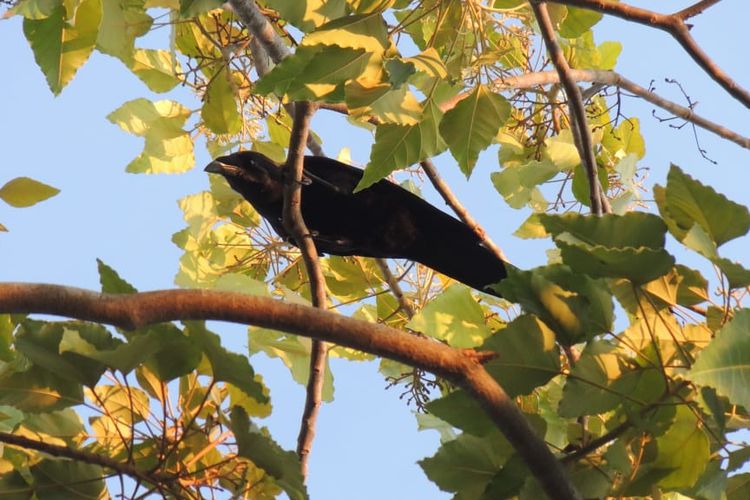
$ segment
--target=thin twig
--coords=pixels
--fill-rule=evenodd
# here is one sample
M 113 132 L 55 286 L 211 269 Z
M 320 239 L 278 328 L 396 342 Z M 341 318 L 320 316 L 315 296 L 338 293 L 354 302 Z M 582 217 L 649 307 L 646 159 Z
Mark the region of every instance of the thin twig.
M 573 123 L 571 127 L 574 137 L 578 136 L 577 145 L 580 158 L 588 178 L 590 199 L 592 213 L 598 216 L 603 214 L 602 192 L 597 173 L 597 165 L 593 149 L 593 143 L 587 122 L 585 109 L 580 89 L 570 74 L 570 67 L 557 41 L 555 32 L 548 12 L 546 3 L 541 3 L 536 0 L 532 0 L 531 5 L 540 28 L 542 36 L 553 63 L 559 75 L 560 81 L 566 93 Z
M 706 73 L 732 96 L 750 109 L 750 92 L 737 83 L 712 60 L 697 43 L 690 33 L 690 27 L 684 20 L 698 12 L 697 6 L 701 6 L 701 10 L 717 2 L 699 2 L 693 6 L 673 14 L 663 14 L 622 3 L 609 0 L 550 0 L 555 3 L 574 6 L 607 14 L 629 21 L 660 29 L 670 34 Z
M 119 462 L 106 456 L 72 448 L 67 446 L 53 444 L 6 432 L 0 432 L 0 442 L 42 452 L 55 457 L 62 457 L 81 462 L 96 465 L 110 469 L 120 474 L 126 475 L 136 480 L 150 484 L 159 488 L 166 488 L 175 493 L 171 484 L 176 480 L 177 476 L 156 471 L 150 472 L 143 471 L 128 463 Z
M 597 70 L 571 69 L 569 73 L 576 82 L 587 82 L 615 86 L 636 95 L 653 104 L 683 119 L 736 144 L 746 149 L 750 149 L 750 137 L 743 136 L 723 126 L 709 120 L 697 114 L 691 109 L 666 99 L 613 71 Z M 499 90 L 506 89 L 521 89 L 544 85 L 560 83 L 558 72 L 554 71 L 546 71 L 523 74 L 518 76 L 506 77 L 495 82 L 494 87 Z
M 392 273 L 385 259 L 381 258 L 376 258 L 375 260 L 389 286 L 391 291 L 399 303 L 399 306 L 411 320 L 415 313 L 413 305 L 404 294 L 398 279 Z
M 319 309 L 252 295 L 211 290 L 171 290 L 126 294 L 103 294 L 76 288 L 44 284 L 0 283 L 0 313 L 51 314 L 112 325 L 127 329 L 142 328 L 152 324 L 182 320 L 217 320 L 264 327 L 322 340 L 384 357 L 432 372 L 469 391 L 523 459 L 536 479 L 550 497 L 564 500 L 580 498 L 563 467 L 532 428 L 513 400 L 485 370 L 480 362 L 466 351 L 379 324 L 362 321 Z

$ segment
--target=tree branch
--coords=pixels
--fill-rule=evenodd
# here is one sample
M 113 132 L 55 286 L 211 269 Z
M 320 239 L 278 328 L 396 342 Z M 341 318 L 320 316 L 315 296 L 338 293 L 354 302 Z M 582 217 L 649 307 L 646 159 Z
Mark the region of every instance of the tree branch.
M 141 328 L 156 323 L 180 320 L 218 320 L 263 327 L 323 340 L 392 359 L 442 376 L 465 388 L 473 395 L 524 460 L 549 497 L 563 499 L 580 499 L 562 466 L 530 426 L 514 402 L 484 369 L 474 351 L 461 350 L 376 323 L 369 323 L 315 308 L 287 303 L 272 299 L 236 293 L 205 290 L 169 290 L 119 295 L 105 294 L 74 288 L 44 284 L 0 283 L 0 313 L 33 313 L 58 315 L 112 325 L 127 329 Z
M 587 122 L 585 109 L 580 89 L 570 74 L 570 67 L 557 41 L 555 32 L 545 3 L 536 0 L 532 0 L 531 5 L 538 23 L 546 46 L 566 94 L 572 122 L 571 127 L 582 164 L 586 172 L 589 183 L 589 189 L 591 208 L 592 213 L 598 216 L 603 215 L 602 191 L 597 174 L 597 165 L 593 149 L 593 143 Z
M 717 2 L 707 1 L 699 2 L 688 8 L 670 15 L 663 14 L 622 3 L 616 3 L 609 0 L 550 0 L 555 3 L 573 6 L 605 13 L 629 21 L 660 29 L 670 34 L 705 72 L 731 95 L 747 107 L 750 107 L 750 92 L 737 83 L 712 60 L 697 43 L 690 33 L 690 27 L 685 23 L 685 19 L 698 13 Z
M 151 472 L 141 471 L 132 464 L 119 462 L 106 456 L 72 448 L 67 446 L 57 445 L 6 432 L 0 432 L 0 442 L 42 452 L 55 457 L 62 457 L 81 462 L 96 465 L 110 469 L 120 474 L 126 475 L 138 481 L 150 484 L 160 490 L 164 489 L 175 493 L 173 484 L 177 479 L 176 475 L 163 473 L 155 471 Z
M 391 291 L 397 300 L 399 304 L 400 309 L 403 310 L 410 319 L 414 316 L 415 313 L 413 304 L 409 300 L 404 294 L 399 282 L 393 274 L 384 258 L 376 258 L 375 261 L 383 274 L 385 279 L 388 284 Z
M 286 179 L 284 190 L 284 204 L 282 218 L 284 226 L 292 236 L 301 252 L 310 282 L 313 307 L 325 310 L 327 306 L 325 279 L 321 270 L 318 253 L 314 242 L 301 214 L 301 188 L 303 179 L 304 159 L 304 149 L 308 135 L 310 123 L 316 107 L 308 102 L 297 102 L 294 109 L 295 113 L 285 171 Z M 309 457 L 315 433 L 315 427 L 321 404 L 327 353 L 327 347 L 325 343 L 314 338 L 311 346 L 310 369 L 306 392 L 306 397 L 298 439 L 297 452 L 299 456 L 303 476 L 307 476 Z

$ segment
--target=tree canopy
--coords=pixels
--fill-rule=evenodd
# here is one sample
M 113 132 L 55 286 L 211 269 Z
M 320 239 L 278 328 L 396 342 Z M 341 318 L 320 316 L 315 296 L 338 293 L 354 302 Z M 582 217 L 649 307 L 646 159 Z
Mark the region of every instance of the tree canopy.
M 725 244 L 748 238 L 750 210 L 711 187 L 712 171 L 698 179 L 676 164 L 665 170 L 663 183 L 650 186 L 642 160 L 649 142 L 640 131 L 645 116 L 630 116 L 622 97 L 635 96 L 694 129 L 750 150 L 750 139 L 698 112 L 689 96 L 679 104 L 615 71 L 622 44 L 594 38 L 593 29 L 605 15 L 663 30 L 740 106 L 750 107 L 750 94 L 695 41 L 689 27 L 719 0 L 702 0 L 667 15 L 611 0 L 293 0 L 20 0 L 6 3 L 5 17 L 19 16 L 36 64 L 54 95 L 62 93 L 95 51 L 114 57 L 151 92 L 165 94 L 182 85 L 191 98 L 130 99 L 105 117 L 125 133 L 144 139 L 142 152 L 121 168 L 132 174 L 178 174 L 196 168 L 195 147 L 205 147 L 212 157 L 243 149 L 258 151 L 285 166 L 284 222 L 297 246 L 281 241 L 260 214 L 219 176 L 211 176 L 207 191 L 185 194 L 178 202 L 186 224 L 171 239 L 183 254 L 175 265 L 175 289 L 145 293 L 106 262 L 97 261 L 101 290 L 92 291 L 57 285 L 0 282 L 0 496 L 41 499 L 63 490 L 66 498 L 159 495 L 181 498 L 216 496 L 305 499 L 308 457 L 315 455 L 314 431 L 320 405 L 334 398 L 328 357 L 355 362 L 378 360 L 384 379 L 404 397 L 404 412 L 415 409 L 421 426 L 440 432 L 441 446 L 419 463 L 427 478 L 456 499 L 637 496 L 741 499 L 750 492 L 745 439 L 750 403 L 750 313 L 747 308 L 750 268 L 727 257 Z M 470 178 L 478 164 L 489 160 L 498 201 L 529 214 L 514 236 L 549 241 L 548 262 L 531 269 L 510 268 L 508 277 L 493 287 L 503 298 L 476 291 L 410 261 L 318 255 L 298 208 L 303 154 L 325 155 L 327 130 L 315 130 L 310 121 L 314 113 L 338 113 L 373 137 L 359 191 L 387 178 L 418 194 L 429 184 L 497 257 L 510 260 L 459 200 L 432 161 L 437 157 Z M 308 393 L 296 451 L 284 450 L 258 421 L 272 413 L 272 393 L 252 363 L 257 352 L 280 359 Z M 29 177 L 0 178 L 0 201 L 23 209 L 66 192 Z M 248 353 L 230 352 L 210 319 L 248 325 Z M 141 44 L 157 28 L 170 30 L 164 47 Z M 13 239 L 12 220 L 3 220 L 0 229 Z M 696 144 L 696 159 L 707 154 Z

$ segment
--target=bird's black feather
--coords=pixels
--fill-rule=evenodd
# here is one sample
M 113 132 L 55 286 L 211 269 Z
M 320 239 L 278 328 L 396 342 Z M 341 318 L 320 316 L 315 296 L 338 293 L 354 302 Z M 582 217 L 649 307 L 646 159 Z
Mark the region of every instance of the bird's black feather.
M 438 209 L 414 194 L 386 180 L 382 180 L 359 192 L 353 193 L 363 174 L 362 170 L 325 157 L 307 156 L 304 160 L 304 176 L 302 188 L 302 215 L 319 252 L 335 255 L 409 259 L 416 261 L 479 290 L 498 295 L 487 286 L 503 280 L 507 275 L 505 263 L 482 245 L 481 241 L 467 225 Z M 281 221 L 283 202 L 283 180 L 282 169 L 270 159 L 257 152 L 245 151 L 218 158 L 206 167 L 206 171 L 223 175 L 232 187 L 256 208 L 282 238 L 290 240 Z

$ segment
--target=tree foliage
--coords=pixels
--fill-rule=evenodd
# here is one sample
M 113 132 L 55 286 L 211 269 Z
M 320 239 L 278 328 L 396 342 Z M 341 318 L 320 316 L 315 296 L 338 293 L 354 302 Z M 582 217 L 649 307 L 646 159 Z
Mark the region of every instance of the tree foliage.
M 525 1 L 379 0 L 269 0 L 259 4 L 291 54 L 271 68 L 257 39 L 229 5 L 213 0 L 19 0 L 6 14 L 23 17 L 23 33 L 53 94 L 61 93 L 95 50 L 117 58 L 153 92 L 165 93 L 182 84 L 192 90 L 194 101 L 132 99 L 110 113 L 106 119 L 144 140 L 143 152 L 123 168 L 132 173 L 180 173 L 195 167 L 194 146 L 200 138 L 213 157 L 238 148 L 255 149 L 281 162 L 286 156 L 293 118 L 285 104 L 304 99 L 348 115 L 352 124 L 372 130 L 373 142 L 360 189 L 400 171 L 445 152 L 467 178 L 484 150 L 498 155 L 491 183 L 511 209 L 529 208 L 531 214 L 515 234 L 522 238 L 547 238 L 554 246 L 547 264 L 528 270 L 514 269 L 497 288 L 506 300 L 478 293 L 422 267 L 396 261 L 390 270 L 365 257 L 325 257 L 321 261 L 329 301 L 353 317 L 417 333 L 457 348 L 493 353 L 484 368 L 516 401 L 536 433 L 564 464 L 583 497 L 668 495 L 695 498 L 744 498 L 750 475 L 738 472 L 749 455 L 732 433 L 747 426 L 750 401 L 750 316 L 743 303 L 750 285 L 750 269 L 721 255 L 721 246 L 748 233 L 749 210 L 673 165 L 649 204 L 638 162 L 646 152 L 639 121 L 612 106 L 618 89 L 598 88 L 585 95 L 587 130 L 592 139 L 600 183 L 613 211 L 601 217 L 582 215 L 591 193 L 560 83 L 526 85 L 521 82 L 552 67 L 542 56 L 535 17 Z M 202 320 L 160 324 L 134 330 L 110 329 L 94 322 L 37 320 L 24 314 L 0 314 L 0 476 L 0 494 L 9 498 L 45 497 L 50 488 L 65 488 L 65 498 L 104 496 L 123 487 L 110 476 L 128 477 L 140 486 L 133 491 L 195 497 L 219 492 L 251 498 L 308 497 L 296 454 L 282 449 L 251 420 L 271 413 L 269 390 L 250 363 L 257 352 L 281 359 L 301 385 L 308 380 L 310 339 L 250 325 L 248 354 L 229 353 Z M 179 199 L 186 226 L 171 239 L 183 251 L 174 280 L 179 287 L 244 292 L 307 305 L 311 300 L 309 282 L 298 249 L 279 241 L 259 215 L 218 176 L 212 176 L 208 190 Z M 461 499 L 538 498 L 540 488 L 517 451 L 469 393 L 404 363 L 382 358 L 380 371 L 434 418 L 421 420 L 444 432 L 441 447 L 419 463 L 430 481 Z M 562 51 L 573 69 L 614 70 L 621 47 L 617 41 L 595 41 L 592 29 L 603 14 L 558 3 L 548 5 Z M 58 192 L 33 179 L 17 178 L 0 187 L 0 199 L 16 207 L 29 206 Z M 104 262 L 98 262 L 103 293 L 132 294 L 137 290 Z M 140 48 L 139 39 L 154 29 L 158 19 L 172 30 L 169 47 Z M 355 362 L 374 359 L 373 354 L 334 345 L 329 354 Z M 692 269 L 679 261 L 690 250 L 706 260 L 703 269 Z M 333 399 L 330 372 L 325 377 L 324 400 Z M 391 294 L 394 275 L 404 289 Z

